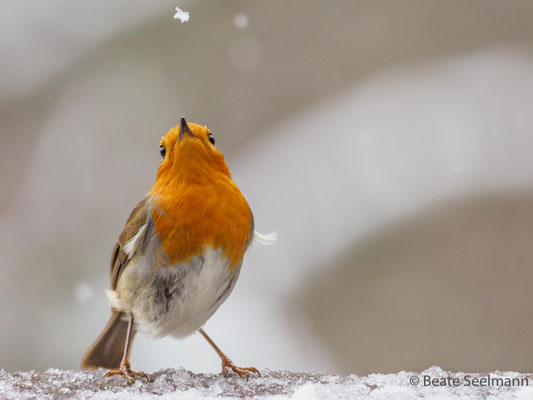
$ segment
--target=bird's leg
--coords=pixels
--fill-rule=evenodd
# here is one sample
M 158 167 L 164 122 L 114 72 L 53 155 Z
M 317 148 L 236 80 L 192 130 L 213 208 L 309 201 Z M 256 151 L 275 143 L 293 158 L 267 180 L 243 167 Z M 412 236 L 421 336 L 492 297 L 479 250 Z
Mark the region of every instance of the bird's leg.
M 205 332 L 203 329 L 198 329 L 201 334 L 213 348 L 222 360 L 222 373 L 226 378 L 231 370 L 242 377 L 246 376 L 248 378 L 249 373 L 252 372 L 256 373 L 259 376 L 261 376 L 260 372 L 254 367 L 247 367 L 247 368 L 235 366 L 231 360 L 224 354 L 212 340 Z
M 129 385 L 134 383 L 133 377 L 137 377 L 135 376 L 146 378 L 149 382 L 153 381 L 143 372 L 135 372 L 131 370 L 129 360 L 129 355 L 131 344 L 131 338 L 133 330 L 134 318 L 130 312 L 130 317 L 128 327 L 125 345 L 123 356 L 118 370 L 112 370 L 106 373 L 105 377 L 108 377 L 116 375 L 123 375 Z

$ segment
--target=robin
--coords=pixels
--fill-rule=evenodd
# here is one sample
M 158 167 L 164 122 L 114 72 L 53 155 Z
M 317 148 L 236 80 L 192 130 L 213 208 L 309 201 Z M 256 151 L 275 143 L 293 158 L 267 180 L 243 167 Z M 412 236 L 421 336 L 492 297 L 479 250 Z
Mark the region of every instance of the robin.
M 159 167 L 155 183 L 150 191 L 134 208 L 113 250 L 111 264 L 111 289 L 107 293 L 112 310 L 112 314 L 105 328 L 83 357 L 82 368 L 89 370 L 100 368 L 111 369 L 105 376 L 122 375 L 130 385 L 136 376 L 149 379 L 145 372 L 132 372 L 129 362 L 131 344 L 137 330 L 155 338 L 168 336 L 183 338 L 198 331 L 210 344 L 222 359 L 222 371 L 225 376 L 232 371 L 241 376 L 260 372 L 254 367 L 242 368 L 236 366 L 216 345 L 202 328 L 206 322 L 229 296 L 238 278 L 245 252 L 253 241 L 266 244 L 276 239 L 274 235 L 262 235 L 255 231 L 253 214 L 246 200 L 232 179 L 229 169 L 222 154 L 215 146 L 215 139 L 207 127 L 188 123 L 181 117 L 180 125 L 171 129 L 160 141 L 160 152 L 163 159 Z

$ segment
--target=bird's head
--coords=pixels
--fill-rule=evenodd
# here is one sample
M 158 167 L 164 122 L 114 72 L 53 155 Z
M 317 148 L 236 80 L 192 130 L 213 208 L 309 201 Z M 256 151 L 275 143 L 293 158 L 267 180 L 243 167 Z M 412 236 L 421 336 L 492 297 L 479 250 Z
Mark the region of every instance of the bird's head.
M 179 125 L 169 130 L 167 134 L 162 137 L 160 144 L 160 152 L 163 159 L 160 165 L 157 176 L 157 181 L 161 184 L 167 184 L 173 181 L 180 182 L 204 182 L 224 176 L 231 179 L 231 174 L 222 154 L 215 146 L 215 140 L 211 132 L 207 127 L 198 125 L 193 123 L 188 124 L 183 117 L 182 117 Z
M 160 148 L 163 159 L 159 168 L 156 181 L 149 194 L 152 200 L 151 205 L 155 231 L 166 254 L 172 262 L 185 262 L 193 256 L 202 254 L 206 245 L 216 249 L 223 249 L 232 266 L 238 265 L 243 255 L 250 236 L 250 231 L 253 226 L 253 217 L 249 206 L 239 189 L 232 180 L 222 153 L 215 147 L 213 135 L 206 127 L 195 124 L 188 124 L 183 117 L 179 126 L 171 129 L 161 140 Z

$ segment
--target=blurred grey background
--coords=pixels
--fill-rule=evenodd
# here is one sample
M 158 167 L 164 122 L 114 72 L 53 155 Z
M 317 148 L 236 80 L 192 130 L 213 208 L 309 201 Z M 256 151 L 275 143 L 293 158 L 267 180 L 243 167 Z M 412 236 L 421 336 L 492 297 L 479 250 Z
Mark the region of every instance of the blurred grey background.
M 100 332 L 110 313 L 105 297 L 111 249 L 131 209 L 153 183 L 159 161 L 159 139 L 182 116 L 210 127 L 256 217 L 258 231 L 278 232 L 278 244 L 248 255 L 236 291 L 207 324 L 206 330 L 237 364 L 264 368 L 359 374 L 422 369 L 434 365 L 458 371 L 533 370 L 533 292 L 533 112 L 533 3 L 529 1 L 463 0 L 344 0 L 333 2 L 301 0 L 92 1 L 61 0 L 24 2 L 4 0 L 0 20 L 1 72 L 0 91 L 0 318 L 0 369 L 77 368 L 83 351 Z M 182 341 L 136 338 L 131 366 L 148 371 L 181 366 L 194 371 L 219 371 L 219 358 L 198 334 Z M 190 12 L 190 21 L 183 24 L 172 18 L 176 5 Z

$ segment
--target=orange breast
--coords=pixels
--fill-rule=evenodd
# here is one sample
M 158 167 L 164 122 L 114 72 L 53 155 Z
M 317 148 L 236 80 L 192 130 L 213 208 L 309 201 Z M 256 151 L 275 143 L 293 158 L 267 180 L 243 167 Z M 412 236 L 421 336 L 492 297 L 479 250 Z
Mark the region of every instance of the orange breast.
M 162 246 L 172 263 L 187 262 L 191 257 L 201 255 L 204 247 L 209 246 L 215 249 L 221 249 L 230 261 L 230 269 L 239 264 L 243 258 L 252 223 L 252 213 L 248 204 L 238 188 L 229 177 L 219 176 L 206 182 L 167 181 L 164 185 L 156 183 L 151 192 L 154 198 L 152 215 L 155 223 L 156 231 L 161 241 Z

